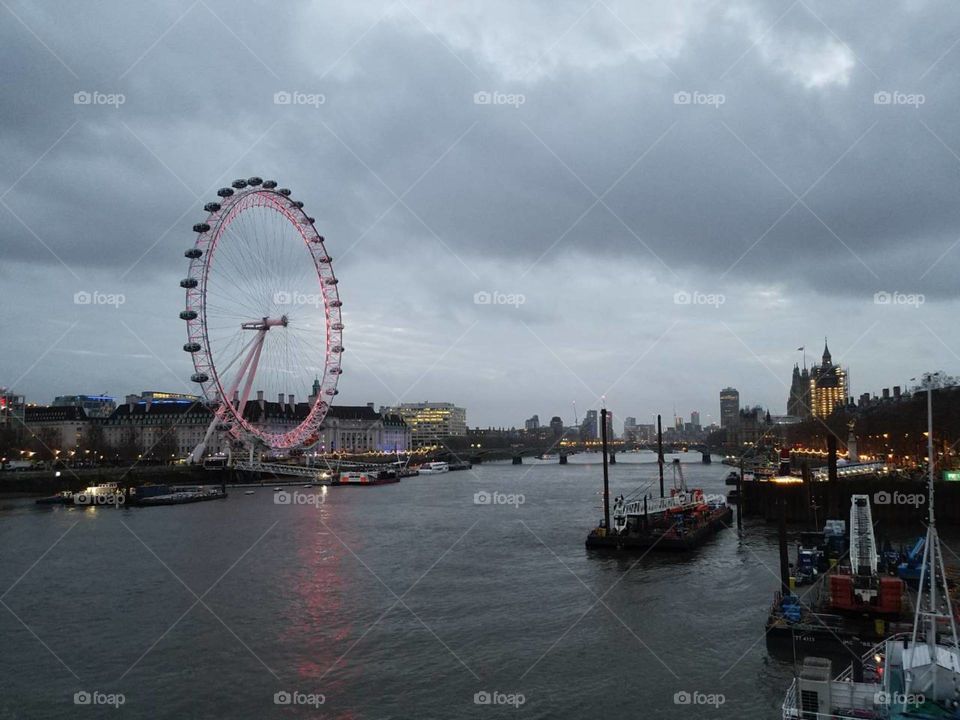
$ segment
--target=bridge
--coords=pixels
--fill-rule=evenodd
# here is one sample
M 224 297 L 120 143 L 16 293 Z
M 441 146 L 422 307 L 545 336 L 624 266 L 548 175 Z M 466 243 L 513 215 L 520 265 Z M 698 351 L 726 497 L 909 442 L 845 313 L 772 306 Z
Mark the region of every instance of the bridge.
M 535 443 L 517 443 L 496 447 L 483 447 L 461 448 L 453 446 L 439 450 L 430 455 L 430 459 L 447 460 L 467 460 L 474 464 L 480 464 L 486 461 L 511 460 L 516 464 L 522 463 L 523 458 L 534 458 L 545 457 L 553 460 L 560 464 L 565 464 L 567 456 L 583 453 L 600 453 L 602 444 L 598 441 L 584 441 L 572 443 L 565 440 L 562 446 L 545 442 Z M 618 440 L 608 443 L 608 450 L 614 462 L 617 454 L 627 452 L 646 450 L 657 453 L 657 443 L 637 443 Z M 706 444 L 694 443 L 664 443 L 663 448 L 664 455 L 682 452 L 695 452 L 703 454 L 711 451 Z

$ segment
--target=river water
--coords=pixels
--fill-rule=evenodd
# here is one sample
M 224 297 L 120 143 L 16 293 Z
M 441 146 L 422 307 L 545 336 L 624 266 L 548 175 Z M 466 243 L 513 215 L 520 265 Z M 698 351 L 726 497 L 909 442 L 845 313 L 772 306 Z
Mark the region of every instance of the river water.
M 1 718 L 267 718 L 271 717 L 388 718 L 581 718 L 612 713 L 631 718 L 779 718 L 779 705 L 793 673 L 792 664 L 769 657 L 762 628 L 777 580 L 776 529 L 748 520 L 742 535 L 727 529 L 691 555 L 600 555 L 584 550 L 584 537 L 602 514 L 600 456 L 579 455 L 568 464 L 482 465 L 471 471 L 410 478 L 392 486 L 292 489 L 289 503 L 278 504 L 271 487 L 233 491 L 226 501 L 157 508 L 75 508 L 35 506 L 29 499 L 0 501 L 0 590 L 5 590 L 0 611 Z M 613 495 L 657 479 L 653 454 L 620 455 L 610 474 Z M 728 467 L 681 455 L 688 484 L 720 494 Z

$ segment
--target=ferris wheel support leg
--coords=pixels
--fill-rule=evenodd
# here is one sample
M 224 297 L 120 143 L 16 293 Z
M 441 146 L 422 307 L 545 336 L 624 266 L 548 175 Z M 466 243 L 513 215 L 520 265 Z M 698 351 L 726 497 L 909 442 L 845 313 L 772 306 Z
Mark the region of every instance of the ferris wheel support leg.
M 265 335 L 265 330 L 260 330 L 236 375 L 227 390 L 226 398 L 220 398 L 221 408 L 224 403 L 231 402 L 234 395 L 245 375 L 247 379 L 244 388 L 244 393 L 239 405 L 240 413 L 245 408 L 261 352 Z M 221 416 L 222 410 L 218 409 L 206 431 L 204 438 L 194 449 L 189 456 L 189 464 L 195 464 L 201 463 L 208 444 L 218 423 L 222 420 Z
M 206 431 L 203 439 L 194 449 L 188 458 L 189 464 L 198 464 L 202 462 L 204 453 L 216 426 L 219 421 L 219 414 L 215 413 L 213 418 Z
M 237 377 L 237 385 L 244 374 L 246 375 L 246 381 L 244 385 L 238 409 L 241 414 L 245 411 L 246 404 L 248 400 L 258 365 L 266 333 L 266 329 L 259 330 L 257 338 Z

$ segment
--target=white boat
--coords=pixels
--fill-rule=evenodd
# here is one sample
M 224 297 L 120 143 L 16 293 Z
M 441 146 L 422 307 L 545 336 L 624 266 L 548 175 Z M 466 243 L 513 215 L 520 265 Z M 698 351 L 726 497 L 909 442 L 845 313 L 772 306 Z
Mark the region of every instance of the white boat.
M 252 490 L 248 490 L 243 494 L 248 495 L 253 495 L 254 493 L 254 491 Z
M 282 487 L 278 486 L 277 486 L 273 488 L 274 493 L 275 492 L 278 492 L 282 490 Z
M 449 464 L 446 462 L 429 462 L 419 466 L 419 474 L 436 474 L 449 472 Z

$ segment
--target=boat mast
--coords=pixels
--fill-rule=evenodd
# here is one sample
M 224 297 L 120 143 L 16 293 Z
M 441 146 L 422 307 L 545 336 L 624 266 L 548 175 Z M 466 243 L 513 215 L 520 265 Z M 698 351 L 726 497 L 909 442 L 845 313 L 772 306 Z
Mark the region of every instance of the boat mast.
M 949 594 L 946 584 L 946 574 L 935 521 L 934 496 L 934 479 L 935 465 L 933 435 L 932 404 L 932 381 L 927 388 L 927 413 L 928 487 L 928 525 L 911 645 L 912 658 L 915 658 L 921 615 L 925 616 L 928 621 L 925 639 L 929 654 L 932 677 L 931 687 L 936 689 L 936 677 L 938 664 L 937 647 L 937 625 L 939 619 L 949 619 L 952 636 L 953 648 L 960 650 L 954 617 Z M 907 699 L 913 678 L 913 671 L 907 671 L 905 679 L 905 689 L 902 708 L 907 709 Z M 939 580 L 943 582 L 943 599 L 945 607 L 944 611 L 938 611 L 938 569 L 940 574 Z M 923 612 L 924 584 L 929 579 L 928 611 Z

